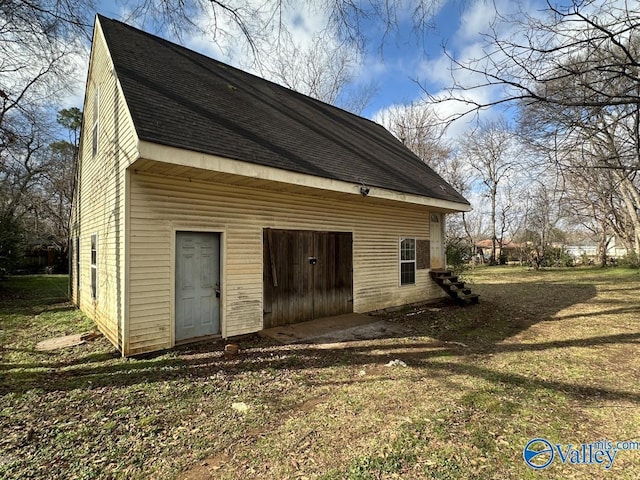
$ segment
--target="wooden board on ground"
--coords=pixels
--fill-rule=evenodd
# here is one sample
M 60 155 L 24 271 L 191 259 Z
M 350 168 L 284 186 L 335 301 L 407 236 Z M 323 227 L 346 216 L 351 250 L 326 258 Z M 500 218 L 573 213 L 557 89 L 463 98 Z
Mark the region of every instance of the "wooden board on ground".
M 84 334 L 74 334 L 45 340 L 40 342 L 36 346 L 36 350 L 43 351 L 51 351 L 64 348 L 80 345 L 85 343 L 85 340 L 82 338 Z
M 50 339 L 39 342 L 36 346 L 36 350 L 43 351 L 50 351 L 75 346 L 83 344 L 87 341 L 91 341 L 102 335 L 101 333 L 94 331 L 89 331 L 79 334 L 74 334 Z

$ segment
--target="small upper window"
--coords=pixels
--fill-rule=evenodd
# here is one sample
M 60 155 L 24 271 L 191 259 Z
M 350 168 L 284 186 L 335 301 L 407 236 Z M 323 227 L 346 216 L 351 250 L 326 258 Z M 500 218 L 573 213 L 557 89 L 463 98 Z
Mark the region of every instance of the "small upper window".
M 94 93 L 93 104 L 93 113 L 92 136 L 92 155 L 95 156 L 98 150 L 98 118 L 99 118 L 98 114 L 99 102 L 98 89 L 96 89 Z
M 416 242 L 415 238 L 400 238 L 400 285 L 411 285 L 415 284 L 416 264 Z
M 91 291 L 92 299 L 97 299 L 97 258 L 98 248 L 97 241 L 98 243 L 97 234 L 91 234 L 91 259 Z

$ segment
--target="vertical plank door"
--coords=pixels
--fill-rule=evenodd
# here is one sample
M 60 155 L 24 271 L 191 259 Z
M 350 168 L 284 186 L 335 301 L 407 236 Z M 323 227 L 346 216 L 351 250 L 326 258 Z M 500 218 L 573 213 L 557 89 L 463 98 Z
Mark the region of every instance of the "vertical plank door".
M 264 300 L 264 329 L 324 317 L 353 312 L 352 275 L 353 264 L 352 257 L 352 234 L 340 232 L 323 232 L 265 229 L 263 236 L 264 245 L 263 268 Z

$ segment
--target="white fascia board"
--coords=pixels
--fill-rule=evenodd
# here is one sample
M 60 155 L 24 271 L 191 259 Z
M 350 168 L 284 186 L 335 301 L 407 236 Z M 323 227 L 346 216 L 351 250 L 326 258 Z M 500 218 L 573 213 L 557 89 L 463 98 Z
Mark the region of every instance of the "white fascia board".
M 355 183 L 315 176 L 218 156 L 159 144 L 140 140 L 138 144 L 138 151 L 141 158 L 170 164 L 207 170 L 265 180 L 330 191 L 356 195 L 360 195 L 360 185 Z M 444 212 L 467 212 L 473 210 L 470 205 L 446 200 L 395 191 L 366 185 L 370 190 L 367 196 L 371 198 L 376 198 L 426 206 Z

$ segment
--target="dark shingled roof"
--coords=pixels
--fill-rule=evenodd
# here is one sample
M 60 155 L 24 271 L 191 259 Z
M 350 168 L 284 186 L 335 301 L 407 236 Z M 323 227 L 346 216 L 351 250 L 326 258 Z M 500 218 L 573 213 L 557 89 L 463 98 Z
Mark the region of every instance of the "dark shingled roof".
M 373 122 L 275 84 L 114 20 L 99 16 L 100 23 L 139 138 L 151 142 L 321 177 L 467 204 L 466 200 L 384 128 Z

